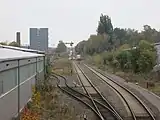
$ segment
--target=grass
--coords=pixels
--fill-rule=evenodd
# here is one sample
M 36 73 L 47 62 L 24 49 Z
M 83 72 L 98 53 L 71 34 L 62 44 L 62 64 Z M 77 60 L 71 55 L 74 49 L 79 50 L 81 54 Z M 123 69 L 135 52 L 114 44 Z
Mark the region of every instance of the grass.
M 71 61 L 66 58 L 60 58 L 62 59 L 58 59 L 57 62 L 56 60 L 53 66 L 53 72 L 58 73 L 56 74 L 67 75 L 71 75 L 72 65 Z
M 76 118 L 74 111 L 74 109 L 66 104 L 64 103 L 59 102 L 61 101 L 59 95 L 60 97 L 60 92 L 58 88 L 54 87 L 48 92 L 45 92 L 45 96 L 43 97 L 44 101 L 42 103 L 44 108 L 43 113 L 43 119 L 50 120 L 75 120 Z

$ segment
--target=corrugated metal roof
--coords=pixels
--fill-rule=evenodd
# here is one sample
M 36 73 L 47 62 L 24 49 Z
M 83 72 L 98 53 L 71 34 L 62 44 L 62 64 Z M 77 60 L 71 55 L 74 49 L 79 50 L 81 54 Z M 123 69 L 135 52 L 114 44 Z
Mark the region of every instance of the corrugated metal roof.
M 28 52 L 26 52 L 21 50 L 16 49 L 18 50 L 12 49 L 11 49 L 0 47 L 0 62 L 8 60 L 13 60 L 17 59 L 30 58 L 35 57 L 44 56 L 44 54 L 39 54 L 31 52 L 26 51 Z
M 28 52 L 40 53 L 44 54 L 45 52 L 44 51 L 40 51 L 31 49 L 23 48 L 10 46 L 0 45 L 1 48 L 4 48 L 16 50 Z

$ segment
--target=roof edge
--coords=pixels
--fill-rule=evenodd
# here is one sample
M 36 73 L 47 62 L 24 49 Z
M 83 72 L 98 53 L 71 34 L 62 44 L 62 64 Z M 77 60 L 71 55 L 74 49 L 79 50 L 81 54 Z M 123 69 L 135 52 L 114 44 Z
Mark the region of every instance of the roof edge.
M 4 45 L 0 45 L 0 48 L 4 48 L 16 50 L 26 52 L 30 52 L 40 54 L 45 54 L 45 51 L 41 51 L 32 49 L 28 49 L 19 47 L 8 46 Z

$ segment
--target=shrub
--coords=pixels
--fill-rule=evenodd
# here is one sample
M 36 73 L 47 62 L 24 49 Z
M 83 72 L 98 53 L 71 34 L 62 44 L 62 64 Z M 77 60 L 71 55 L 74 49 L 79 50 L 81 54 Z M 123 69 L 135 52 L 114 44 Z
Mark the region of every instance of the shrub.
M 147 50 L 151 51 L 155 51 L 154 46 L 155 45 L 153 45 L 148 42 L 144 40 L 142 40 L 139 42 L 138 49 L 139 47 L 140 51 Z
M 96 55 L 93 56 L 93 60 L 95 64 L 99 65 L 102 64 L 103 61 L 101 55 L 96 54 Z
M 141 40 L 139 43 L 138 48 L 136 49 L 140 49 L 138 51 L 139 53 L 137 62 L 138 66 L 138 71 L 141 72 L 148 72 L 153 69 L 154 66 L 156 61 L 156 51 L 153 45 L 152 45 L 148 42 L 144 40 Z
M 130 49 L 130 45 L 128 44 L 124 44 L 118 48 L 120 49 L 118 50 L 121 50 Z
M 114 53 L 110 52 L 104 52 L 100 55 L 102 56 L 103 64 L 106 65 L 107 63 L 108 61 L 109 63 L 113 61 L 114 57 Z
M 117 54 L 116 58 L 118 61 L 120 65 L 120 67 L 122 70 L 131 68 L 131 60 L 132 54 L 128 51 L 122 51 L 120 52 L 118 53 L 120 54 Z
M 139 67 L 138 67 L 140 72 L 148 72 L 153 69 L 153 68 L 155 64 L 155 56 L 153 52 L 148 50 L 144 50 L 140 52 L 140 54 L 139 58 L 137 62 Z

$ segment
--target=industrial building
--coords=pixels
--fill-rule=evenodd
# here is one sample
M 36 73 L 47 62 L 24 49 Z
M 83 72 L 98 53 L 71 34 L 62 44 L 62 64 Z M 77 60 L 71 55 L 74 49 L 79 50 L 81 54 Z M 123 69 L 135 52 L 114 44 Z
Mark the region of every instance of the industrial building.
M 0 112 L 0 120 L 10 120 L 19 113 L 31 98 L 32 94 L 32 86 L 39 82 L 43 82 L 44 78 L 45 68 L 45 56 L 42 52 L 34 50 L 21 48 L 16 47 L 4 46 L 0 45 Z
M 48 28 L 38 28 L 40 29 L 36 28 L 30 28 L 30 48 L 33 49 L 43 51 L 48 52 Z

